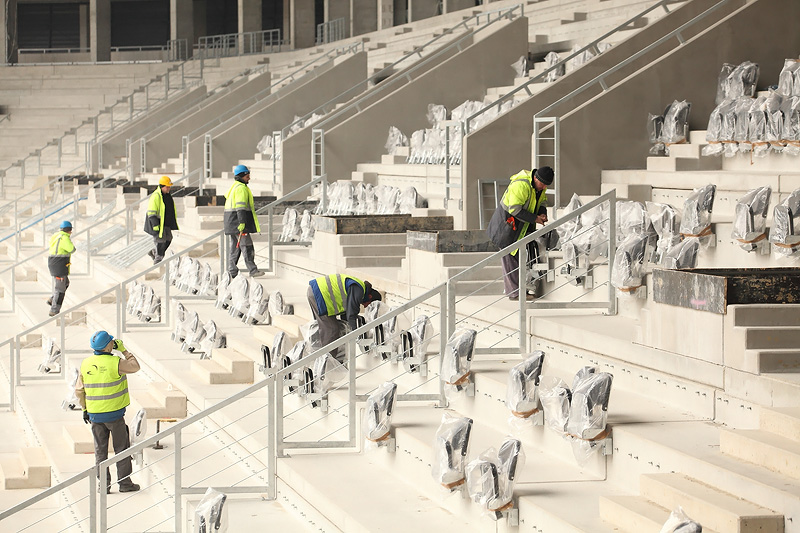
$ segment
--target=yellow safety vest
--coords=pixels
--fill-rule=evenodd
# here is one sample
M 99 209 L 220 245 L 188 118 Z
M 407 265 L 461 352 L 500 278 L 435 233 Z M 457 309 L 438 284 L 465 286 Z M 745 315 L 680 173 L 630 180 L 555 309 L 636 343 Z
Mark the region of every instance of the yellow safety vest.
M 522 170 L 510 178 L 510 183 L 501 200 L 501 205 L 509 214 L 514 215 L 524 210 L 536 215 L 542 205 L 547 205 L 546 198 L 546 187 L 542 190 L 537 199 L 535 189 L 533 185 L 532 171 Z M 529 224 L 525 221 L 517 239 L 520 240 L 526 236 Z M 514 250 L 510 255 L 515 255 L 518 250 Z
M 81 373 L 86 395 L 86 408 L 89 413 L 103 413 L 116 411 L 127 407 L 130 403 L 128 388 L 127 376 L 119 374 L 119 358 L 109 354 L 95 354 L 83 360 L 81 367 Z
M 159 219 L 159 231 L 158 236 L 159 238 L 163 237 L 164 230 L 165 206 L 160 185 L 151 195 L 148 202 L 148 208 L 146 213 L 146 217 L 157 216 Z
M 235 212 L 241 210 L 250 210 L 255 227 L 255 232 L 260 232 L 260 227 L 254 204 L 254 198 L 252 192 L 246 184 L 236 181 L 230 188 L 225 195 L 226 200 L 224 208 L 226 216 L 226 220 L 236 221 Z M 237 221 L 234 225 L 238 225 Z
M 71 241 L 70 234 L 60 230 L 51 237 L 50 242 L 48 264 L 52 275 L 57 276 L 69 275 L 70 260 L 71 254 L 75 251 L 75 247 Z
M 345 312 L 346 284 L 347 279 L 353 280 L 361 286 L 364 291 L 367 291 L 364 282 L 351 276 L 344 276 L 336 273 L 336 275 L 324 276 L 314 279 L 317 283 L 319 290 L 326 304 L 328 316 L 333 316 L 341 314 Z

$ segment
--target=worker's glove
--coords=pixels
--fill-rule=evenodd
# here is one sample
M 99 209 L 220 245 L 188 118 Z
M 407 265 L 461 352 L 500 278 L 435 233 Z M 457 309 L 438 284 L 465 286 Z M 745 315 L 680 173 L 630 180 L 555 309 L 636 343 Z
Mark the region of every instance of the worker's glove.
M 244 232 L 245 226 L 245 224 L 244 223 L 240 223 L 237 228 L 240 234 Z
M 90 423 L 90 419 L 89 414 L 87 410 L 83 410 L 83 420 L 85 424 L 89 424 Z
M 153 226 L 153 231 L 158 231 L 160 230 L 160 226 Z
M 121 339 L 115 339 L 114 342 L 114 348 L 121 352 L 125 352 L 127 350 L 126 349 Z

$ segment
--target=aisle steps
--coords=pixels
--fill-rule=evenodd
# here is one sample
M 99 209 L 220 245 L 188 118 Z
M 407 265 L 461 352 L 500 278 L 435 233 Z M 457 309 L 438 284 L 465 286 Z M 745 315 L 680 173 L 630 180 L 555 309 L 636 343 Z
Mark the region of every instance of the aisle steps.
M 0 459 L 0 487 L 4 490 L 39 488 L 46 488 L 51 486 L 51 468 L 50 463 L 43 449 L 36 447 L 26 447 L 19 450 L 18 456 Z
M 253 383 L 254 375 L 254 365 L 251 359 L 230 348 L 216 348 L 213 352 L 213 359 L 192 360 L 192 371 L 206 383 L 211 384 L 248 384 Z

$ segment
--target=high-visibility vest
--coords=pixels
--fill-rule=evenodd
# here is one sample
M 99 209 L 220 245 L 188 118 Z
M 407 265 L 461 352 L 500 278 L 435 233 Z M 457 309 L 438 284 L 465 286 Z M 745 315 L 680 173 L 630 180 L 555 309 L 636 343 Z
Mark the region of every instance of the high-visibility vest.
M 81 365 L 81 373 L 85 391 L 86 406 L 88 413 L 103 413 L 116 411 L 127 407 L 130 403 L 128 388 L 127 376 L 119 374 L 119 358 L 109 354 L 95 354 L 84 359 Z
M 225 195 L 226 200 L 224 208 L 224 218 L 225 230 L 227 234 L 234 234 L 238 232 L 238 219 L 237 212 L 242 211 L 246 211 L 245 218 L 245 231 L 254 232 L 260 232 L 260 227 L 254 204 L 254 198 L 252 193 L 247 185 L 239 181 L 235 181 Z M 247 224 L 252 221 L 252 225 Z
M 510 183 L 502 197 L 501 201 L 501 205 L 509 214 L 514 215 L 524 210 L 534 214 L 537 214 L 541 206 L 546 204 L 546 187 L 540 192 L 537 199 L 535 188 L 533 186 L 533 175 L 532 171 L 522 170 L 510 178 Z M 527 234 L 529 223 L 524 222 L 517 240 L 524 238 Z M 518 250 L 514 250 L 510 255 L 515 255 Z
M 349 279 L 357 283 L 366 292 L 365 282 L 351 276 L 335 274 L 336 275 L 324 276 L 315 279 L 320 293 L 327 307 L 327 316 L 335 316 L 344 313 L 346 309 L 346 299 L 347 295 L 346 288 L 346 280 Z
M 148 202 L 148 206 L 146 216 L 148 220 L 152 217 L 158 217 L 159 221 L 159 227 L 158 236 L 159 238 L 163 237 L 165 218 L 165 205 L 163 198 L 161 187 L 159 186 L 151 195 Z
M 53 276 L 63 276 L 69 274 L 70 260 L 71 254 L 75 251 L 75 247 L 72 242 L 69 233 L 60 230 L 51 237 L 49 250 L 48 265 L 50 271 Z

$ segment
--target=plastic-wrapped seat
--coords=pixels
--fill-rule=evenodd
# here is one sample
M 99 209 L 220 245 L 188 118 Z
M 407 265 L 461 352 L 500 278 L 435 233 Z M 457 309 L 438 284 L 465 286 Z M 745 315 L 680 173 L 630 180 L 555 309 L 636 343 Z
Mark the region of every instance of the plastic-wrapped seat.
M 651 231 L 651 222 L 646 209 L 642 203 L 633 201 L 618 201 L 616 207 L 616 224 L 617 230 L 616 235 L 618 244 L 625 240 L 630 234 L 643 234 L 648 235 Z
M 769 240 L 774 246 L 777 253 L 785 256 L 795 255 L 800 249 L 800 188 L 790 194 L 780 205 L 776 205 L 773 212 L 773 224 L 770 231 Z
M 680 220 L 677 212 L 672 205 L 647 202 L 646 206 L 651 222 L 653 228 L 657 236 L 657 240 L 651 259 L 652 263 L 662 265 L 669 249 L 680 240 Z
M 231 296 L 230 285 L 232 280 L 229 273 L 226 271 L 221 274 L 217 288 L 217 292 L 216 307 L 219 309 L 227 309 L 230 303 Z
M 683 216 L 680 228 L 680 232 L 683 237 L 695 237 L 700 238 L 712 235 L 711 224 L 711 218 L 715 197 L 716 185 L 710 184 L 694 190 L 684 203 L 683 210 Z
M 211 358 L 212 356 L 213 349 L 226 347 L 226 336 L 218 328 L 216 324 L 213 320 L 209 320 L 203 327 L 204 334 L 199 342 L 200 350 L 205 354 L 205 358 Z
M 160 322 L 161 318 L 161 299 L 156 295 L 153 287 L 145 286 L 142 292 L 142 300 L 140 310 L 136 315 L 144 322 Z
M 243 318 L 243 322 L 250 324 L 270 323 L 270 320 L 268 308 L 269 298 L 260 282 L 252 282 L 250 286 L 249 299 L 249 303 L 247 311 Z
M 190 290 L 193 284 L 193 279 L 198 269 L 197 261 L 185 254 L 180 260 L 178 270 L 178 277 L 173 281 L 177 289 L 183 292 L 191 292 Z
M 547 376 L 541 376 L 539 386 L 539 398 L 544 411 L 545 424 L 557 433 L 565 433 L 569 420 L 572 392 L 563 380 L 555 377 Z
M 284 297 L 280 291 L 275 291 L 269 294 L 268 310 L 270 318 L 270 324 L 271 322 L 271 317 L 282 315 L 286 315 L 293 314 L 293 305 L 285 303 Z
M 456 490 L 465 483 L 465 470 L 466 466 L 473 420 L 466 417 L 458 417 L 448 412 L 444 412 L 440 426 L 436 432 L 434 447 L 434 459 L 432 465 L 432 474 L 435 480 L 448 490 L 452 491 Z
M 187 335 L 188 315 L 188 311 L 182 303 L 176 301 L 175 303 L 174 318 L 175 326 L 171 335 L 171 340 L 180 343 L 184 341 Z
M 126 307 L 126 311 L 129 315 L 136 316 L 141 304 L 144 285 L 136 281 L 134 281 L 128 289 L 128 298 Z
M 334 385 L 344 379 L 347 375 L 347 367 L 342 363 L 333 355 L 329 353 L 325 354 L 315 359 L 313 363 L 312 368 L 305 371 L 305 386 L 309 387 L 306 392 L 317 394 L 311 398 L 312 407 L 320 407 L 322 398 L 323 400 L 328 392 L 333 389 Z
M 314 221 L 311 214 L 309 210 L 304 210 L 300 223 L 301 232 L 300 239 L 303 242 L 309 242 L 314 239 L 315 232 L 315 228 Z
M 130 441 L 132 445 L 147 439 L 147 416 L 146 409 L 140 408 L 135 415 L 133 420 L 129 426 L 130 437 Z
M 736 206 L 731 237 L 739 242 L 741 248 L 748 252 L 756 250 L 761 242 L 766 239 L 766 221 L 772 190 L 768 185 L 751 190 L 738 201 Z
M 401 334 L 401 345 L 404 368 L 410 373 L 418 372 L 426 362 L 427 358 L 427 349 L 431 340 L 435 333 L 431 322 L 427 315 L 420 315 L 415 320 L 411 327 L 406 331 Z
M 610 373 L 596 371 L 577 379 L 573 387 L 570 412 L 567 428 L 567 433 L 582 440 L 596 440 L 605 436 L 606 432 L 607 413 L 613 377 Z
M 238 276 L 231 281 L 229 288 L 231 297 L 228 309 L 229 314 L 237 318 L 241 318 L 245 316 L 249 308 L 250 301 L 249 296 L 249 282 L 247 276 Z
M 203 263 L 200 284 L 198 293 L 202 296 L 212 297 L 216 297 L 217 293 L 218 275 L 214 273 L 209 263 Z
M 634 291 L 643 285 L 644 271 L 644 264 L 648 240 L 648 235 L 634 233 L 629 235 L 616 249 L 612 272 L 611 281 L 612 285 L 623 292 L 629 293 Z
M 513 493 L 517 472 L 524 462 L 521 442 L 513 438 L 507 438 L 498 450 L 490 449 L 486 451 L 477 459 L 469 463 L 466 470 L 468 490 L 472 499 L 486 509 L 492 518 L 498 520 L 504 512 L 510 510 L 513 506 Z
M 296 209 L 290 208 L 286 208 L 283 215 L 282 224 L 282 231 L 278 242 L 294 242 L 299 241 L 302 234 L 301 221 L 300 217 Z
M 43 374 L 52 373 L 58 373 L 61 369 L 62 353 L 60 349 L 53 338 L 45 337 L 42 345 L 44 354 L 43 360 L 38 367 L 38 371 Z
M 186 318 L 183 327 L 183 331 L 185 334 L 185 338 L 181 347 L 181 351 L 192 353 L 200 349 L 200 341 L 204 338 L 205 334 L 202 323 L 197 312 L 195 311 L 186 311 Z
M 391 436 L 391 431 L 392 427 L 391 422 L 396 396 L 397 386 L 394 382 L 385 382 L 369 395 L 366 402 L 364 417 L 364 436 L 369 442 L 379 443 L 387 441 Z
M 471 373 L 470 368 L 474 350 L 477 332 L 471 329 L 459 328 L 450 337 L 446 345 L 442 363 L 442 377 L 447 385 L 454 387 L 459 391 L 467 387 L 470 383 L 470 379 Z
M 286 368 L 302 359 L 306 354 L 306 341 L 298 341 L 286 354 L 282 356 L 280 365 L 282 370 Z M 303 369 L 299 369 L 285 375 L 284 378 L 290 392 L 294 392 L 301 387 L 303 380 Z
M 510 370 L 508 378 L 506 404 L 515 417 L 527 419 L 538 411 L 539 404 L 538 387 L 544 359 L 544 351 L 534 351 L 524 361 L 516 365 Z
M 686 238 L 672 246 L 668 251 L 664 259 L 663 266 L 668 269 L 691 269 L 697 267 L 697 260 L 700 247 L 700 240 L 697 238 Z
M 81 409 L 79 401 L 76 395 L 75 390 L 80 374 L 80 370 L 74 367 L 70 367 L 69 371 L 65 373 L 65 377 L 67 385 L 67 394 L 61 405 L 62 410 L 68 411 L 69 410 L 76 410 Z
M 225 506 L 227 496 L 209 487 L 195 510 L 193 533 L 224 533 L 228 530 L 227 509 Z
M 387 360 L 399 352 L 402 331 L 398 326 L 398 317 L 394 317 L 386 321 L 377 324 L 372 331 L 367 333 L 366 338 L 367 342 L 363 344 L 364 351 L 371 351 L 382 359 Z M 364 313 L 364 317 L 365 323 L 375 322 L 381 317 L 389 313 L 393 309 L 389 305 L 381 301 L 374 301 L 367 306 Z

